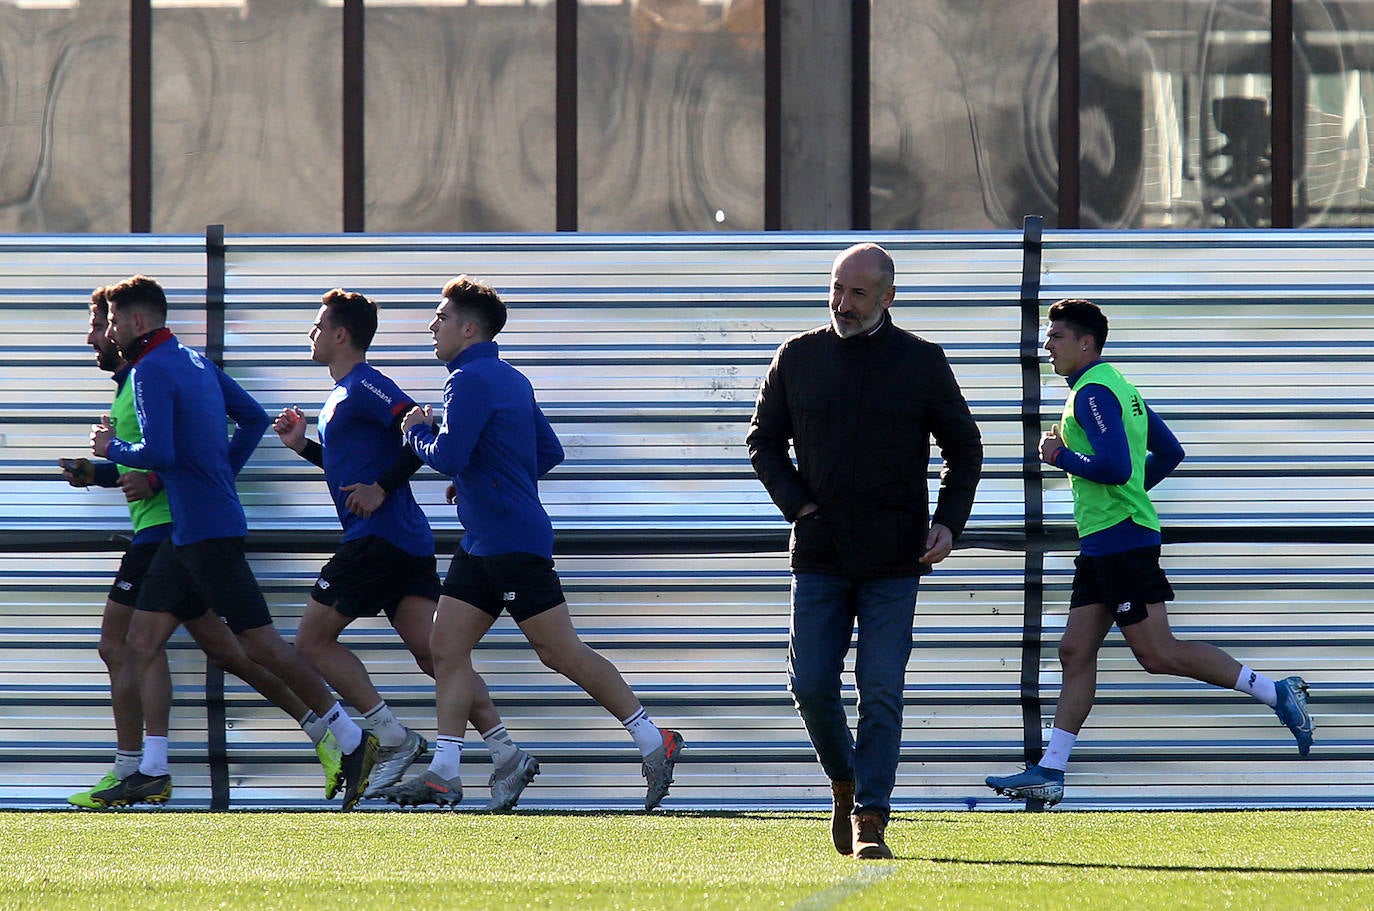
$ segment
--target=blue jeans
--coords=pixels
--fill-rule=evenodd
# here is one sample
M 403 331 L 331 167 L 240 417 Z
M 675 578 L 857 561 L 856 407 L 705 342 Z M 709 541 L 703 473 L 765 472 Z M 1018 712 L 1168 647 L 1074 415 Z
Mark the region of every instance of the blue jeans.
M 912 634 L 919 577 L 856 580 L 832 574 L 798 573 L 793 577 L 788 666 L 790 691 L 825 773 L 833 781 L 855 780 L 855 812 L 874 809 L 887 818 L 899 759 L 903 720 L 905 671 L 912 648 Z M 857 738 L 851 734 L 841 694 L 841 674 L 856 622 L 858 631 L 855 676 L 859 695 Z

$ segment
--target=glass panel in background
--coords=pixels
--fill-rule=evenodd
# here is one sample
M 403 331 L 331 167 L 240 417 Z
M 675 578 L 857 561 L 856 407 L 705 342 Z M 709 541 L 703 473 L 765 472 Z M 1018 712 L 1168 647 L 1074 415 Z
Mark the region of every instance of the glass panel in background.
M 222 223 L 229 233 L 282 232 L 336 232 L 342 230 L 341 47 L 341 8 L 295 0 L 220 2 L 215 6 L 162 5 L 153 0 L 153 189 L 152 228 L 154 232 L 201 232 L 208 223 Z
M 661 231 L 762 230 L 763 224 L 764 168 L 764 103 L 763 0 L 581 0 L 578 12 L 579 229 L 589 231 Z
M 1367 2 L 1339 2 L 1299 0 L 1294 5 L 1294 90 L 1296 159 L 1294 182 L 1294 214 L 1297 227 L 1362 227 L 1374 225 L 1374 176 L 1371 172 L 1371 142 L 1374 137 L 1370 114 L 1374 107 L 1374 5 Z
M 871 217 L 874 230 L 1019 228 L 1025 214 L 1044 214 L 1048 226 L 1057 223 L 1057 0 L 873 0 L 871 18 Z
M 129 231 L 129 10 L 127 0 L 56 1 L 37 8 L 0 3 L 0 180 L 0 233 L 75 232 L 120 233 Z
M 365 1 L 366 69 L 366 230 L 383 232 L 550 231 L 556 228 L 555 9 L 551 0 L 503 4 L 432 5 Z
M 1081 225 L 1086 228 L 1182 228 L 1265 227 L 1271 225 L 1270 108 L 1270 0 L 1220 0 L 1216 2 L 1162 3 L 1157 0 L 1082 0 L 1080 11 L 1080 125 Z

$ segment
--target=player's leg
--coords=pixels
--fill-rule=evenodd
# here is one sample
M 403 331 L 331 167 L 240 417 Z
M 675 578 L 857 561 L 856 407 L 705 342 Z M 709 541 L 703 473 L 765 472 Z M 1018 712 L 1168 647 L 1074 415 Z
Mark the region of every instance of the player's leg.
M 1113 569 L 1100 559 L 1080 554 L 1075 561 L 1075 573 L 1068 617 L 1058 648 L 1062 674 L 1060 693 L 1049 741 L 1040 759 L 1020 772 L 1005 776 L 989 776 L 984 782 L 998 793 L 1013 799 L 1038 799 L 1050 806 L 1062 799 L 1064 775 L 1076 739 L 1095 702 L 1099 650 L 1114 621 L 1107 605 L 1110 599 L 1108 588 Z
M 401 805 L 437 804 L 441 806 L 457 804 L 462 799 L 461 770 L 463 739 L 474 698 L 476 676 L 472 664 L 472 651 L 494 622 L 496 615 L 448 593 L 453 586 L 454 573 L 451 568 L 444 595 L 438 601 L 431 637 L 431 645 L 436 677 L 437 734 L 434 754 L 427 771 L 384 790 L 381 796 Z
M 221 617 L 239 640 L 248 657 L 286 685 L 309 711 L 317 713 L 336 740 L 343 756 L 344 810 L 352 809 L 365 791 L 378 751 L 376 737 L 360 728 L 332 695 L 324 681 L 282 637 L 273 622 L 268 607 L 247 560 L 242 538 L 220 538 L 201 541 L 181 548 L 183 562 L 196 580 L 198 594 L 208 607 Z
M 149 610 L 136 610 L 130 619 L 123 664 L 112 685 L 112 697 L 117 707 L 115 712 L 118 738 L 121 743 L 139 742 L 143 727 L 141 689 L 149 670 L 180 622 L 172 613 Z M 106 787 L 92 791 L 88 797 L 98 807 L 113 807 L 145 802 L 162 803 L 170 798 L 172 791 L 170 776 L 165 767 L 165 753 L 161 758 L 162 768 L 145 767 L 150 758 L 145 752 L 136 769 Z
M 490 753 L 493 769 L 488 782 L 490 794 L 488 810 L 503 811 L 514 807 L 524 789 L 540 771 L 538 761 L 515 743 L 496 708 L 484 679 L 474 669 L 472 683 L 472 697 L 469 719 L 472 726 L 482 737 Z M 392 624 L 413 655 L 419 667 L 434 677 L 434 663 L 431 648 L 431 637 L 437 606 L 435 599 L 422 595 L 410 595 L 401 599 L 391 615 Z
M 1271 708 L 1294 736 L 1301 756 L 1308 755 L 1313 739 L 1314 724 L 1307 708 L 1307 684 L 1301 677 L 1293 676 L 1276 681 L 1245 666 L 1220 648 L 1205 642 L 1178 639 L 1173 634 L 1168 617 L 1167 604 L 1160 602 L 1145 605 L 1143 617 L 1121 626 L 1123 634 L 1140 664 L 1149 673 L 1186 677 L 1219 687 L 1245 692 Z

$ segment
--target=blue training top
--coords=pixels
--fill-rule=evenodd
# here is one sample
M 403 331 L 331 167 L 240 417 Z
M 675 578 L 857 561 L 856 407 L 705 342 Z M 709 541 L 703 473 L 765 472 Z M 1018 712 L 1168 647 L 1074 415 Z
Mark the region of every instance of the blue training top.
M 1074 416 L 1089 438 L 1093 454 L 1077 453 L 1063 447 L 1055 456 L 1055 467 L 1102 484 L 1123 484 L 1131 477 L 1131 460 L 1128 440 L 1122 420 L 1120 401 L 1107 387 L 1094 383 L 1083 386 L 1074 401 Z M 1148 491 L 1170 474 L 1183 460 L 1185 453 L 1179 442 L 1162 418 L 1147 405 L 1147 450 L 1144 483 Z M 1161 544 L 1161 534 L 1127 519 L 1113 526 L 1080 539 L 1080 552 L 1089 556 L 1100 556 Z M 1070 387 L 1097 361 L 1067 379 Z
M 326 481 L 347 541 L 374 535 L 417 557 L 434 554 L 434 539 L 427 519 L 414 497 L 408 480 L 387 494 L 381 506 L 369 517 L 357 516 L 344 506 L 349 494 L 339 488 L 356 483 L 375 483 L 405 449 L 399 429 L 399 418 L 415 404 L 393 381 L 364 361 L 339 380 L 321 409 L 318 424 Z
M 136 444 L 112 439 L 106 457 L 120 464 L 157 471 L 168 495 L 173 521 L 172 541 L 182 546 L 205 539 L 246 536 L 246 519 L 235 488 L 235 478 L 253 452 L 270 422 L 262 406 L 212 361 L 178 341 L 165 327 L 151 334 L 132 363 L 136 411 L 144 439 Z M 237 425 L 231 440 L 225 433 L 226 416 Z
M 451 477 L 456 488 L 458 516 L 466 531 L 461 547 L 476 557 L 522 552 L 552 558 L 553 537 L 551 522 L 538 497 L 537 480 L 564 459 L 564 452 L 553 430 L 537 403 L 529 379 L 499 357 L 498 344 L 492 341 L 473 344 L 447 365 L 451 372 L 444 388 L 443 425 L 437 432 L 428 422 L 412 427 L 405 438 L 417 455 L 437 471 Z

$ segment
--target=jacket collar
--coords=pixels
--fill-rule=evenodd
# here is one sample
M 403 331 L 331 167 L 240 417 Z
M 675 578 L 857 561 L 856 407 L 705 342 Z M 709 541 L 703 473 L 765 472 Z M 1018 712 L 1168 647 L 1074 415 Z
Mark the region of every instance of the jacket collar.
M 131 345 L 129 351 L 124 352 L 126 360 L 129 365 L 134 365 L 150 351 L 174 337 L 171 331 L 168 327 L 161 327 L 136 339 Z
M 465 349 L 446 365 L 451 372 L 480 359 L 499 357 L 499 345 L 494 341 L 486 341 L 473 344 Z

